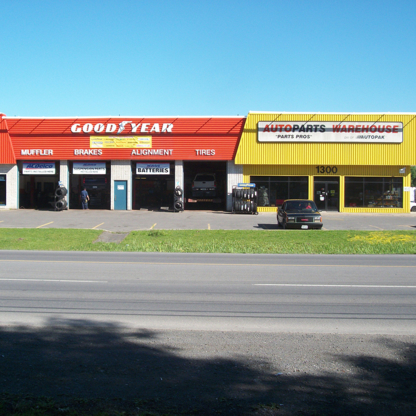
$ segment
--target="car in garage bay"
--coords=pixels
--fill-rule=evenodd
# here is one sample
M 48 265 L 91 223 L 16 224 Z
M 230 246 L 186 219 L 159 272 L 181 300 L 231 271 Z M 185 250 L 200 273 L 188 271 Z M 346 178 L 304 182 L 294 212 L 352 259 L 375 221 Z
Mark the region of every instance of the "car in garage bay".
M 216 177 L 215 173 L 198 173 L 195 177 L 192 183 L 191 194 L 193 198 L 215 198 L 217 195 L 217 186 Z
M 277 225 L 282 227 L 284 229 L 288 228 L 309 229 L 321 229 L 323 225 L 322 220 L 322 215 L 318 210 L 314 201 L 305 199 L 289 199 L 284 201 L 277 211 Z

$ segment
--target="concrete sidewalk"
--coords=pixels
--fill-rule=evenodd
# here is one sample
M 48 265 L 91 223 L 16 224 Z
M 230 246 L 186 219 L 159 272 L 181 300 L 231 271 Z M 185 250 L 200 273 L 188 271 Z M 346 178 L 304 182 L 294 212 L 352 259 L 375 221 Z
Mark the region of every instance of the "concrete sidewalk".
M 261 213 L 257 215 L 241 214 L 219 211 L 190 211 L 176 212 L 139 210 L 133 211 L 85 210 L 50 211 L 28 210 L 0 210 L 0 228 L 63 228 L 86 229 L 99 229 L 114 232 L 127 232 L 135 230 L 167 229 L 188 230 L 192 229 L 261 230 L 277 230 L 282 233 L 285 230 L 277 229 L 276 213 Z M 324 230 L 416 230 L 416 213 L 404 214 L 349 214 L 334 212 L 322 212 Z

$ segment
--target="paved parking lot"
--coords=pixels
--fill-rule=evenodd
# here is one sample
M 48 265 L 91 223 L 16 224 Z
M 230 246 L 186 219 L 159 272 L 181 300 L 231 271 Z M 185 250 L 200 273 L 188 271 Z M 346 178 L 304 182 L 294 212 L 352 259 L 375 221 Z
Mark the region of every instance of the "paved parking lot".
M 166 229 L 210 229 L 269 230 L 277 230 L 276 213 L 261 213 L 257 215 L 243 214 L 236 214 L 220 211 L 195 211 L 173 212 L 140 210 L 134 211 L 83 210 L 51 211 L 25 210 L 0 210 L 0 228 L 62 228 L 99 229 L 114 232 L 127 232 L 135 230 Z M 323 212 L 324 230 L 416 230 L 416 213 L 402 214 L 357 214 L 330 212 Z

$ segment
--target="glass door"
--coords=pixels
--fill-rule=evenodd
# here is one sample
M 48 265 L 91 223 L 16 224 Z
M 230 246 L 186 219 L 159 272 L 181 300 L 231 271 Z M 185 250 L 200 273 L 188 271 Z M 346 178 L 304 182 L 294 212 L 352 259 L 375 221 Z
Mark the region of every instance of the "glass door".
M 319 210 L 324 211 L 339 211 L 339 178 L 315 177 L 314 180 L 314 200 Z

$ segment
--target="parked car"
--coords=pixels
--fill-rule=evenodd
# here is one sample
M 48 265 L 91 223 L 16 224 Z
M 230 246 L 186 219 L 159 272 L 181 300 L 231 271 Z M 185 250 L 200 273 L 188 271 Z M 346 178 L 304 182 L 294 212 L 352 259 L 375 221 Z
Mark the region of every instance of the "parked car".
M 283 202 L 282 206 L 278 208 L 277 215 L 277 224 L 283 228 L 316 229 L 321 229 L 323 225 L 321 213 L 318 210 L 314 201 L 303 199 L 290 199 Z
M 216 198 L 217 194 L 217 188 L 216 177 L 215 173 L 200 173 L 196 175 L 192 183 L 191 193 L 193 198 Z
M 416 212 L 416 187 L 411 187 L 410 190 L 410 206 L 411 212 Z

